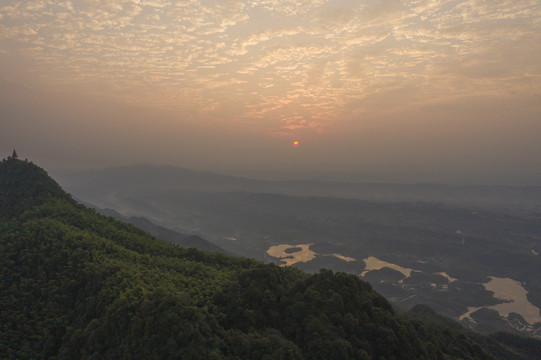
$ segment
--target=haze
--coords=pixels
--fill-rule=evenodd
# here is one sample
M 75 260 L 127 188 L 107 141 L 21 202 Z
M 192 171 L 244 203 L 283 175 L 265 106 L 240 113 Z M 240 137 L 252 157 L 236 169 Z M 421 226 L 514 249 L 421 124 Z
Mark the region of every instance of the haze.
M 164 164 L 234 173 L 240 171 L 291 174 L 301 171 L 323 173 L 388 174 L 387 179 L 425 181 L 427 174 L 438 174 L 443 182 L 448 174 L 471 174 L 470 179 L 487 183 L 499 181 L 493 174 L 509 174 L 501 182 L 541 183 L 541 2 L 537 0 L 492 1 L 398 0 L 349 1 L 345 0 L 179 1 L 140 0 L 28 1 L 0 0 L 0 152 L 7 157 L 15 147 L 20 154 L 45 167 L 94 168 L 137 163 Z

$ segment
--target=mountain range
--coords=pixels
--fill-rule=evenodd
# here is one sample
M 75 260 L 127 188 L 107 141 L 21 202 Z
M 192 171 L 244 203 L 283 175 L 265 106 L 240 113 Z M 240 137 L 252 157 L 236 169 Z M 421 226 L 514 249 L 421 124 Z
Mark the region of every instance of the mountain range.
M 463 206 L 517 213 L 541 213 L 541 186 L 468 185 L 449 185 L 429 183 L 388 183 L 290 180 L 272 181 L 246 178 L 169 166 L 142 165 L 137 165 L 108 168 L 103 170 L 87 170 L 83 171 L 67 170 L 56 170 L 53 176 L 69 191 L 74 190 L 84 198 L 101 194 L 102 190 L 108 192 L 133 189 L 149 189 L 175 191 L 179 189 L 202 191 L 225 192 L 241 191 L 255 193 L 276 193 L 297 196 L 319 196 L 356 199 L 382 202 L 409 202 L 413 201 L 434 202 L 454 206 Z
M 163 227 L 200 236 L 231 253 L 281 265 L 291 265 L 312 273 L 325 268 L 357 275 L 368 281 L 396 307 L 405 311 L 418 304 L 427 304 L 441 314 L 452 318 L 477 331 L 490 333 L 502 330 L 539 336 L 541 329 L 541 237 L 541 211 L 537 208 L 541 202 L 541 187 L 513 187 L 428 185 L 262 181 L 168 167 L 139 165 L 95 171 L 73 172 L 61 180 L 76 196 L 103 208 L 112 208 L 127 216 L 143 217 Z
M 540 341 L 502 333 L 487 337 L 471 332 L 423 307 L 416 307 L 408 314 L 397 313 L 385 298 L 357 276 L 325 270 L 309 275 L 293 267 L 281 267 L 252 260 L 186 248 L 159 240 L 145 231 L 79 204 L 40 168 L 32 163 L 9 157 L 0 163 L 0 355 L 4 359 L 347 359 L 534 359 L 539 357 Z

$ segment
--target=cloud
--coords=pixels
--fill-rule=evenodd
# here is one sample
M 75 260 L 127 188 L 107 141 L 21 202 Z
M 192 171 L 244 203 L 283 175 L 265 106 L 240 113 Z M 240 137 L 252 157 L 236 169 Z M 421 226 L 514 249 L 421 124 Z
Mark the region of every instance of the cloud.
M 76 89 L 129 102 L 174 107 L 180 104 L 191 104 L 191 112 L 219 118 L 219 112 L 227 110 L 223 121 L 257 118 L 263 130 L 276 125 L 275 133 L 281 133 L 280 126 L 293 130 L 324 128 L 370 114 L 375 115 L 417 106 L 422 102 L 437 103 L 449 98 L 485 94 L 516 96 L 541 93 L 536 81 L 541 75 L 541 5 L 538 1 L 524 0 L 491 2 L 487 0 L 452 1 L 434 0 L 372 0 L 361 2 L 350 0 L 317 0 L 207 1 L 97 0 L 71 1 L 35 0 L 23 2 L 9 0 L 0 9 L 0 46 L 4 55 L 21 56 L 24 71 L 38 76 L 37 82 L 58 90 Z M 10 69 L 0 69 L 0 76 L 9 77 Z
M 367 1 L 361 9 L 361 16 L 363 19 L 372 20 L 380 18 L 388 18 L 397 14 L 404 12 L 406 9 L 406 7 L 403 0 L 381 0 L 379 1 Z
M 325 24 L 342 26 L 346 25 L 354 19 L 355 15 L 355 8 L 327 7 L 320 10 L 319 19 L 321 22 Z

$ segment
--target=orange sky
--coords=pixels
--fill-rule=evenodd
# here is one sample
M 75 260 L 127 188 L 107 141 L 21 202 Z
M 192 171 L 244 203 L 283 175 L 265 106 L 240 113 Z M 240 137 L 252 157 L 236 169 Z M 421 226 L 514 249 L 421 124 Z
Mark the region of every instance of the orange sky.
M 30 156 L 57 166 L 98 167 L 139 162 L 153 162 L 200 168 L 308 169 L 361 172 L 424 171 L 540 171 L 541 95 L 541 3 L 537 0 L 490 1 L 402 0 L 300 0 L 224 1 L 96 0 L 66 1 L 40 0 L 22 1 L 0 0 L 0 119 L 1 123 L 0 150 L 7 152 L 14 146 Z M 291 144 L 296 140 L 303 144 L 295 148 Z

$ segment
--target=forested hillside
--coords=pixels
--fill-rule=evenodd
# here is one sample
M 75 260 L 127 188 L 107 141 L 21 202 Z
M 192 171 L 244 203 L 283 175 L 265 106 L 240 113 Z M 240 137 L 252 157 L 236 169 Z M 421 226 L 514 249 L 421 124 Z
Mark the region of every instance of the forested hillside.
M 126 217 L 112 209 L 95 209 L 100 213 L 107 216 L 111 216 L 117 219 L 131 224 L 148 232 L 159 239 L 170 243 L 174 243 L 183 247 L 187 247 L 214 252 L 227 253 L 225 250 L 214 244 L 204 239 L 197 235 L 188 235 L 162 227 L 153 223 L 144 217 L 138 217 L 134 216 L 130 217 Z
M 142 230 L 79 205 L 50 178 L 45 171 L 30 162 L 11 157 L 0 162 L 0 358 L 5 359 L 446 359 L 538 359 L 540 342 L 504 335 L 485 337 L 416 317 L 397 314 L 386 300 L 358 277 L 324 270 L 312 276 L 295 269 L 267 265 L 251 260 L 184 248 L 158 240 Z

